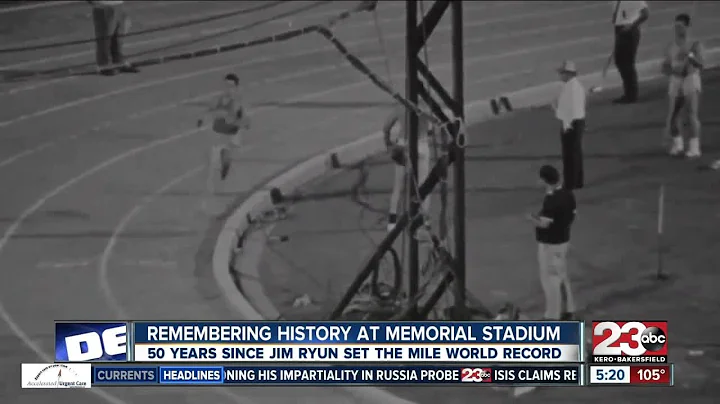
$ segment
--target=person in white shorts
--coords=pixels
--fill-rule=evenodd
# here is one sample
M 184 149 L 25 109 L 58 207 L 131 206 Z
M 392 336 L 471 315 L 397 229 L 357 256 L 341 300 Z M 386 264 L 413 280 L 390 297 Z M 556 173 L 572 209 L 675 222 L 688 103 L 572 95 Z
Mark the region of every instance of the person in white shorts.
M 388 225 L 387 230 L 391 231 L 397 223 L 397 213 L 406 182 L 406 175 L 410 173 L 408 169 L 409 157 L 405 136 L 404 124 L 406 107 L 400 106 L 395 109 L 387 119 L 383 127 L 384 141 L 394 162 L 394 175 L 393 188 L 390 199 Z M 412 186 L 411 192 L 416 192 L 429 173 L 431 158 L 431 152 L 430 143 L 433 139 L 434 126 L 428 117 L 419 114 L 418 119 L 419 136 L 418 141 L 418 184 Z M 429 195 L 421 202 L 422 226 L 417 233 L 418 238 L 427 238 L 428 234 L 429 222 L 428 218 L 431 199 Z M 422 105 L 421 109 L 426 110 Z
M 668 95 L 669 103 L 668 115 L 666 122 L 666 134 L 672 138 L 669 153 L 674 156 L 684 155 L 689 158 L 697 158 L 701 156 L 701 146 L 700 139 L 701 125 L 698 115 L 701 90 L 701 73 L 703 68 L 704 52 L 701 42 L 691 38 L 689 34 L 691 19 L 688 14 L 680 14 L 675 17 L 675 40 L 667 46 L 662 67 L 663 72 L 669 79 Z M 684 116 L 689 121 L 691 132 L 686 146 L 684 142 L 682 131 Z
M 233 150 L 241 146 L 243 131 L 249 129 L 249 120 L 239 92 L 239 77 L 231 72 L 224 77 L 225 89 L 215 103 L 211 105 L 206 114 L 212 117 L 213 125 L 212 144 L 210 150 L 209 157 L 207 183 L 208 191 L 214 193 L 215 178 L 218 173 L 221 180 L 225 180 L 230 171 L 232 158 L 231 154 Z M 198 120 L 198 128 L 203 125 L 204 117 Z

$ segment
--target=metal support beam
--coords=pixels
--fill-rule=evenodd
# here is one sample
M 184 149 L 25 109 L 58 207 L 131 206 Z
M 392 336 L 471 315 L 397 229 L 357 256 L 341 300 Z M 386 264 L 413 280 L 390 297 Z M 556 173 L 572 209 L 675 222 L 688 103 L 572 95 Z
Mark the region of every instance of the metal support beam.
M 416 186 L 418 182 L 418 144 L 419 118 L 417 114 L 410 110 L 406 110 L 405 130 L 408 143 L 410 174 L 406 181 L 405 191 L 409 209 L 408 213 L 411 218 L 417 216 L 420 209 L 420 202 L 415 194 Z M 407 311 L 412 318 L 417 311 L 417 297 L 419 290 L 420 265 L 419 260 L 419 247 L 416 235 L 417 226 L 411 224 L 407 229 L 409 242 L 408 251 L 408 283 L 407 287 L 408 303 Z M 419 85 L 418 74 L 418 63 L 417 52 L 419 48 L 416 35 L 406 35 L 406 100 L 416 106 L 418 102 L 418 89 Z M 416 30 L 417 22 L 418 5 L 417 0 L 407 0 L 406 5 L 406 32 L 412 32 Z
M 455 147 L 454 176 L 454 196 L 455 202 L 454 215 L 455 265 L 454 294 L 454 306 L 453 315 L 455 320 L 464 320 L 468 318 L 466 307 L 466 235 L 465 222 L 466 218 L 465 195 L 465 152 L 463 147 Z M 455 116 L 463 120 L 465 116 L 464 105 L 463 32 L 462 1 L 452 1 L 452 46 L 453 82 L 454 112 Z M 464 132 L 459 135 L 456 131 L 456 136 L 465 136 Z M 453 143 L 457 146 L 459 142 Z
M 458 147 L 459 125 L 449 120 L 443 110 L 447 106 L 457 118 L 464 119 L 462 1 L 436 0 L 419 25 L 417 16 L 419 0 L 406 0 L 406 98 L 409 104 L 417 105 L 420 97 L 425 100 L 434 116 L 446 125 L 450 136 L 448 153 L 440 157 L 418 189 L 414 187 L 417 182 L 419 120 L 414 111 L 406 111 L 405 128 L 408 138 L 409 162 L 413 184 L 407 187 L 409 211 L 399 217 L 395 227 L 379 245 L 344 295 L 331 315 L 330 319 L 338 319 L 355 295 L 377 267 L 381 259 L 403 231 L 407 231 L 410 237 L 406 288 L 409 302 L 402 316 L 407 320 L 425 316 L 449 287 L 451 283 L 454 293 L 453 317 L 459 320 L 467 318 L 465 283 L 465 193 L 464 149 Z M 443 280 L 438 288 L 432 292 L 423 308 L 418 308 L 420 259 L 418 245 L 415 234 L 420 222 L 418 214 L 422 200 L 430 195 L 433 189 L 446 178 L 450 164 L 454 164 L 454 183 L 455 187 L 454 204 L 454 225 L 455 257 L 449 257 L 447 261 L 453 269 Z M 452 4 L 452 38 L 453 84 L 452 97 L 418 55 L 447 10 Z M 419 81 L 422 74 L 427 84 L 427 88 Z M 437 95 L 443 105 L 433 98 L 433 94 Z M 446 229 L 441 229 L 441 235 L 445 237 Z
M 444 88 L 437 78 L 433 74 L 429 69 L 430 68 L 423 63 L 418 63 L 418 70 L 420 74 L 424 77 L 430 87 L 435 90 L 435 91 L 440 98 L 453 112 L 457 110 L 457 106 L 455 101 L 451 95 Z
M 450 1 L 444 0 L 437 0 L 433 5 L 417 28 L 413 27 L 413 31 L 407 31 L 407 35 L 412 36 L 412 40 L 414 45 L 412 49 L 412 54 L 415 55 L 419 52 L 426 43 L 427 40 L 432 34 L 450 4 Z M 413 7 L 417 10 L 417 0 L 406 0 L 406 4 L 412 2 L 416 4 Z

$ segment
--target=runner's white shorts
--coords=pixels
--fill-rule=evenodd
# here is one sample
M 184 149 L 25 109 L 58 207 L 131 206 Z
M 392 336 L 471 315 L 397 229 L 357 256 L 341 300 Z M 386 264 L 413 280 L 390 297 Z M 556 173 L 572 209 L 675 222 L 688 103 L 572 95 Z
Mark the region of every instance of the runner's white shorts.
M 684 77 L 678 76 L 671 76 L 669 80 L 668 93 L 670 97 L 690 96 L 701 92 L 702 88 L 700 75 L 696 73 Z

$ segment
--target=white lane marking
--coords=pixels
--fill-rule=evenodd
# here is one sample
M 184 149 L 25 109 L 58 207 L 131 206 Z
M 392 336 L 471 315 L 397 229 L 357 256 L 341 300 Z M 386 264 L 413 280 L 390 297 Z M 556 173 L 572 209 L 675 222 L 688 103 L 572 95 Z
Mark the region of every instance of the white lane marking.
M 75 0 L 73 1 L 45 1 L 35 4 L 16 6 L 5 8 L 0 9 L 0 14 L 7 14 L 24 11 L 45 8 L 64 6 L 77 4 L 78 5 L 84 2 Z
M 138 114 L 132 114 L 124 119 L 117 121 L 107 121 L 90 129 L 90 131 L 83 133 L 86 135 L 108 127 L 115 123 L 131 119 L 143 117 L 157 112 L 161 112 L 175 108 L 187 102 L 194 100 L 199 100 L 217 94 L 217 91 L 206 94 L 179 102 L 162 105 L 156 108 L 144 111 Z M 282 75 L 271 79 L 258 81 L 252 84 L 261 85 L 297 78 L 308 76 L 336 69 L 341 66 L 327 66 L 315 69 L 305 70 L 288 75 Z M 22 158 L 30 156 L 60 142 L 57 140 L 40 144 L 34 148 L 28 149 L 0 161 L 0 168 L 4 167 L 13 163 Z M 491 59 L 510 56 L 515 56 L 522 53 L 515 52 L 493 55 L 484 55 L 478 58 L 469 58 L 470 64 L 487 59 Z M 466 41 L 466 43 L 480 43 L 494 38 L 491 37 L 484 37 L 477 40 Z M 366 58 L 366 63 L 371 64 L 384 59 L 384 57 Z M 523 34 L 534 34 L 543 32 L 543 29 L 531 29 L 523 32 Z M 500 78 L 516 76 L 518 72 L 511 72 L 503 74 Z M 532 68 L 523 70 L 523 73 L 531 73 L 537 70 L 537 65 Z M 580 23 L 572 25 L 574 27 L 588 25 L 587 23 Z M 522 35 L 519 31 L 507 37 L 512 37 Z M 488 81 L 483 78 L 472 83 L 478 83 Z M 441 69 L 446 68 L 452 64 L 441 64 Z M 364 81 L 349 84 L 352 86 L 365 82 Z M 648 30 L 658 29 L 663 27 L 648 28 Z M 559 28 L 555 26 L 549 29 L 555 30 Z M 75 135 L 70 138 L 76 138 L 82 135 Z M 589 59 L 581 58 L 580 60 L 593 60 Z M 248 88 L 253 86 L 251 85 L 245 87 Z M 555 45 L 564 44 L 563 42 Z M 716 37 L 708 37 L 711 39 Z
M 71 35 L 55 36 L 51 42 L 45 38 L 4 44 L 3 49 L 12 48 L 21 48 L 26 47 L 41 46 L 56 42 L 60 42 L 84 40 L 88 41 L 87 45 L 92 46 L 93 38 L 89 37 L 82 38 L 78 38 L 76 34 Z M 183 23 L 188 21 L 188 16 L 181 18 L 176 18 L 153 21 L 155 27 L 149 27 L 150 29 L 167 25 L 173 25 Z M 230 9 L 224 12 L 220 10 L 215 10 L 214 12 L 201 14 L 193 16 L 194 20 L 220 15 L 226 13 L 230 14 L 239 12 L 247 7 L 244 8 Z M 164 1 L 152 1 L 144 7 L 137 7 L 129 8 L 128 11 L 132 13 L 139 10 L 144 10 L 171 5 Z M 24 62 L 20 65 L 41 63 L 56 60 L 62 60 L 61 56 L 53 56 Z M 71 54 L 76 56 L 94 54 L 94 50 Z M 189 36 L 187 34 L 178 34 L 169 37 L 178 39 Z M 7 69 L 17 65 L 8 65 L 0 67 L 0 69 Z M 132 46 L 137 43 L 125 43 L 125 47 Z M 228 25 L 224 27 L 227 28 L 237 27 L 237 25 Z M 181 1 L 177 3 L 190 3 L 190 1 Z M 89 8 L 88 6 L 88 19 L 90 19 Z M 143 40 L 138 43 L 146 43 Z
M 198 31 L 173 34 L 160 36 L 160 37 L 125 43 L 124 48 L 132 48 L 147 45 L 178 40 L 188 38 L 197 38 L 198 35 L 210 35 L 231 29 L 238 28 L 238 23 L 225 25 L 215 28 L 204 28 Z M 64 52 L 60 55 L 56 55 L 35 59 L 25 61 L 13 64 L 0 66 L 0 70 L 16 69 L 55 61 L 59 61 L 76 58 L 82 56 L 91 55 L 96 52 L 90 48 L 85 50 L 71 53 Z M 186 18 L 167 21 L 156 22 L 157 26 L 178 24 L 189 20 Z M 197 19 L 214 16 L 220 14 L 218 11 L 193 17 Z M 317 15 L 337 14 L 340 10 L 332 10 L 330 13 L 326 12 L 320 13 Z M 26 44 L 16 44 L 11 47 L 30 46 Z M 228 13 L 238 12 L 241 9 L 228 11 Z M 92 46 L 92 42 L 88 42 L 87 47 Z M 41 45 L 47 43 L 47 41 L 39 44 Z M 85 38 L 89 41 L 92 38 Z
M 201 172 L 205 165 L 201 165 L 193 168 L 172 179 L 151 194 L 146 196 L 119 220 L 100 257 L 98 268 L 98 284 L 106 301 L 117 318 L 133 318 L 117 298 L 110 284 L 109 278 L 110 268 L 109 264 L 118 240 L 127 227 L 144 208 L 154 202 L 157 198 L 171 189 Z M 335 122 L 346 117 L 338 115 L 333 116 L 302 127 L 302 133 L 312 132 L 315 127 L 322 126 Z M 265 145 L 283 142 L 284 137 L 276 134 L 266 139 Z M 399 399 L 393 395 L 385 397 L 388 393 L 379 394 L 397 404 L 412 404 L 405 400 Z M 263 144 L 255 143 L 242 148 L 239 155 L 244 155 Z M 216 390 L 229 398 L 238 398 L 228 389 Z M 366 108 L 359 112 L 350 114 L 356 118 L 372 110 L 374 108 Z M 132 260 L 129 265 L 138 267 L 139 262 Z M 155 263 L 159 260 L 148 260 Z M 351 391 L 350 394 L 359 394 Z M 123 265 L 128 265 L 127 260 Z M 156 264 L 151 267 L 157 268 Z
M 12 236 L 18 231 L 23 222 L 44 205 L 47 201 L 86 178 L 126 158 L 131 157 L 144 151 L 191 135 L 198 132 L 198 128 L 166 138 L 161 139 L 127 151 L 106 160 L 55 188 L 24 210 L 16 220 L 8 227 L 0 240 L 0 255 Z M 43 361 L 49 363 L 54 362 L 54 358 L 44 352 L 40 346 L 26 334 L 24 330 L 15 321 L 0 299 L 0 316 L 14 334 Z M 111 404 L 129 404 L 123 400 L 100 389 L 90 389 L 89 392 L 97 395 Z
M 228 64 L 211 68 L 203 69 L 187 73 L 139 83 L 137 84 L 87 97 L 80 98 L 66 103 L 61 103 L 49 108 L 18 116 L 12 119 L 0 122 L 0 128 L 2 128 L 28 120 L 63 110 L 110 97 L 180 80 L 191 78 L 227 69 L 233 67 L 239 67 L 257 64 L 262 62 L 262 58 L 240 63 Z M 590 36 L 577 42 L 577 43 L 586 42 L 592 38 L 596 39 L 602 36 Z M 476 40 L 464 41 L 467 44 L 482 42 L 486 39 L 481 38 Z M 449 44 L 444 44 L 436 48 L 445 48 Z M 384 56 L 372 58 L 376 60 L 386 58 Z M 297 55 L 307 54 L 309 52 L 301 52 Z M 485 59 L 493 55 L 484 55 Z M 343 59 L 343 64 L 347 62 Z
M 94 50 L 86 50 L 67 54 L 65 51 L 62 55 L 50 56 L 9 65 L 0 66 L 0 69 L 13 69 L 51 62 L 65 60 L 82 56 L 94 54 Z M 181 33 L 170 35 L 139 41 L 126 43 L 123 47 L 130 48 L 160 42 L 166 42 L 191 37 L 196 38 L 198 35 L 197 31 L 193 33 Z M 230 25 L 226 25 L 215 28 L 209 28 L 200 30 L 199 35 L 210 35 L 238 27 L 237 23 Z M 341 9 L 335 9 L 318 13 L 303 14 L 301 19 L 312 19 L 325 16 L 336 15 Z M 341 25 L 342 29 L 346 29 L 354 27 L 364 27 L 375 23 L 371 21 L 363 21 L 351 20 L 346 24 Z M 385 12 L 392 9 L 404 7 L 404 3 L 398 2 L 390 2 L 382 7 L 382 11 Z M 496 19 L 489 22 L 492 23 L 504 21 L 515 20 L 521 17 L 526 17 L 535 15 L 535 13 L 520 15 L 515 15 L 507 19 Z M 465 13 L 470 13 L 483 10 L 488 7 L 482 3 L 478 6 L 472 7 L 466 7 Z M 159 26 L 180 23 L 188 20 L 186 18 L 167 21 L 163 21 L 156 24 Z M 390 18 L 380 19 L 379 22 L 384 23 L 396 22 L 405 17 Z M 34 44 L 28 43 L 18 43 L 11 47 L 31 46 Z M 499 4 L 502 6 L 513 5 L 513 2 Z M 586 7 L 571 7 L 568 9 L 581 9 Z M 217 15 L 218 12 L 206 14 L 208 16 Z M 537 12 L 537 16 L 545 13 Z M 478 26 L 473 24 L 464 26 Z M 47 41 L 38 43 L 41 44 L 47 43 Z
M 25 150 L 0 161 L 0 168 L 4 167 L 13 163 L 22 158 L 24 158 L 60 143 L 62 140 L 75 139 L 92 134 L 98 131 L 126 121 L 137 119 L 177 108 L 193 101 L 200 101 L 217 95 L 222 91 L 213 91 L 195 97 L 184 99 L 178 102 L 173 102 L 149 109 L 130 114 L 119 120 L 111 120 L 105 121 L 79 134 L 73 135 L 67 138 L 45 142 L 33 148 Z M 314 69 L 301 70 L 291 74 L 280 75 L 266 79 L 254 81 L 243 87 L 243 89 L 247 89 L 308 76 L 314 74 L 322 73 L 338 69 L 338 66 L 326 66 Z M 368 59 L 367 63 L 372 63 L 375 61 Z
M 94 260 L 88 259 L 81 259 L 83 260 L 67 261 L 44 261 L 37 264 L 36 267 L 39 269 L 71 269 L 86 267 L 91 266 Z
M 177 141 L 197 133 L 206 128 L 194 128 L 169 137 L 156 140 L 129 150 L 114 156 L 72 178 L 44 195 L 23 211 L 5 231 L 0 241 L 0 256 L 10 240 L 17 232 L 25 221 L 51 199 L 85 179 L 121 161 L 157 147 Z M 30 349 L 46 362 L 54 361 L 49 355 L 42 351 L 41 347 L 28 336 L 7 310 L 0 299 L 0 316 L 8 325 L 11 331 Z M 112 404 L 128 404 L 118 398 L 98 389 L 89 391 L 100 396 Z M 288 100 L 288 102 L 295 102 L 308 98 L 313 98 L 306 95 Z M 270 110 L 278 106 L 273 106 L 265 108 L 260 108 L 254 112 L 261 110 Z M 283 136 L 276 136 L 276 140 Z M 256 146 L 250 145 L 248 149 Z
M 146 196 L 121 218 L 110 236 L 100 257 L 98 276 L 98 283 L 103 295 L 108 303 L 116 318 L 125 319 L 133 317 L 116 298 L 109 281 L 108 272 L 110 258 L 120 236 L 124 232 L 126 227 L 145 206 L 151 204 L 155 199 L 168 191 L 175 186 L 201 172 L 206 165 L 199 165 L 174 178 L 152 193 Z
M 78 79 L 75 75 L 71 77 L 64 77 L 53 79 L 46 80 L 34 83 L 30 85 L 26 85 L 18 87 L 14 87 L 4 91 L 0 93 L 0 97 L 8 95 L 13 95 L 28 91 L 36 90 L 45 87 Z
M 62 61 L 96 53 L 94 50 L 85 50 L 72 53 L 64 53 L 61 55 L 47 57 L 39 59 L 33 59 L 8 65 L 0 66 L 0 70 L 16 70 L 27 67 L 51 62 Z M 187 38 L 197 37 L 197 33 L 182 33 L 167 36 L 163 36 L 124 44 L 123 48 L 126 50 L 146 45 L 150 45 L 174 41 Z M 92 44 L 88 44 L 88 46 L 92 46 Z
M 547 11 L 513 15 L 509 17 L 499 18 L 491 20 L 478 20 L 464 25 L 466 29 L 479 27 L 494 23 L 521 20 L 525 18 L 541 17 L 586 9 L 599 6 L 596 4 L 591 5 L 575 6 Z M 251 63 L 244 64 L 238 66 L 247 66 L 267 62 L 272 62 L 288 58 L 330 51 L 336 49 L 331 45 L 326 46 L 303 52 L 297 52 L 268 57 L 254 58 Z M 57 84 L 71 80 L 75 80 L 78 78 L 73 76 L 55 80 L 51 83 L 43 85 L 33 85 L 12 89 L 4 92 L 0 92 L 0 96 L 14 94 L 32 90 L 52 84 Z M 93 53 L 95 51 L 83 51 L 72 54 L 51 57 L 27 62 L 23 62 L 19 65 L 27 66 L 31 64 L 37 64 L 67 58 L 71 56 L 79 56 Z M 343 42 L 346 46 L 351 47 L 363 44 L 376 42 L 378 38 L 371 36 L 360 40 Z M 371 26 L 373 21 L 365 21 L 342 26 L 344 30 L 352 26 L 359 27 Z M 164 41 L 164 38 L 139 41 L 125 46 L 138 46 L 154 42 Z M 404 38 L 405 34 L 401 33 L 389 33 L 384 37 L 387 40 Z M 215 31 L 220 31 L 234 27 L 233 25 L 210 30 L 200 35 L 208 35 Z M 178 39 L 197 35 L 195 34 L 180 34 L 169 38 Z M 380 23 L 401 21 L 403 17 L 384 19 Z M 451 30 L 449 26 L 439 26 L 435 32 L 442 32 Z M 10 68 L 5 65 L 5 69 Z

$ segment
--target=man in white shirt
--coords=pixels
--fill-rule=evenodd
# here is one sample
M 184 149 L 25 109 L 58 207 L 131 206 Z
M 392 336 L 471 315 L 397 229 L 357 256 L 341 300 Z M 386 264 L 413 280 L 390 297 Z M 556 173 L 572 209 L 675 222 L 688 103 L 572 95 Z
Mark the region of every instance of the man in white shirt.
M 577 77 L 576 65 L 571 61 L 565 61 L 557 71 L 563 84 L 560 94 L 554 105 L 556 118 L 562 122 L 561 137 L 564 187 L 569 190 L 582 188 L 584 184 L 582 145 L 582 136 L 585 126 L 586 96 L 585 90 Z
M 126 33 L 128 21 L 123 4 L 124 2 L 120 0 L 102 0 L 92 1 L 88 0 L 88 2 L 93 8 L 93 20 L 95 29 L 96 49 L 96 61 L 100 74 L 108 76 L 114 75 L 118 72 L 135 73 L 139 72 L 137 68 L 125 62 L 122 50 L 122 38 Z
M 614 58 L 616 67 L 623 81 L 624 95 L 613 102 L 618 103 L 633 103 L 637 101 L 638 95 L 638 82 L 637 73 L 635 65 L 637 52 L 641 36 L 640 27 L 649 17 L 649 10 L 646 1 L 614 1 L 613 4 L 613 10 L 612 21 L 615 28 Z

